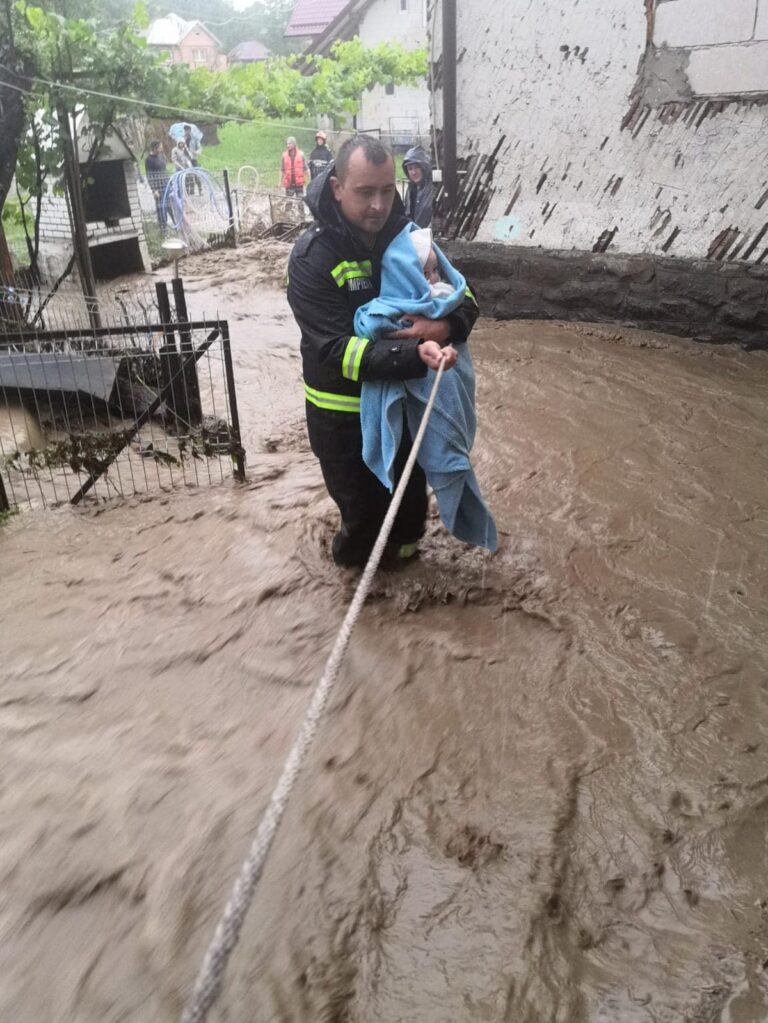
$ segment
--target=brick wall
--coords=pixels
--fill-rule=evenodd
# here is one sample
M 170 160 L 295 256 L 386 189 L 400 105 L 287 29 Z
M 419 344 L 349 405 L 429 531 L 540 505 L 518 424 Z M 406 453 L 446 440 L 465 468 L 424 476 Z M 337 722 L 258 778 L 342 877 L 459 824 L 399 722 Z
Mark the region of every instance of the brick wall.
M 109 225 L 102 221 L 91 222 L 86 226 L 90 247 L 104 242 L 136 237 L 140 246 L 146 271 L 151 269 L 144 236 L 142 214 L 136 170 L 131 161 L 123 161 L 124 170 L 131 215 L 120 219 L 116 223 Z M 40 233 L 41 258 L 45 266 L 51 267 L 65 264 L 72 250 L 72 235 L 66 197 L 49 195 L 44 198 L 41 208 Z
M 656 6 L 653 29 L 653 44 L 684 51 L 688 81 L 695 96 L 714 96 L 768 92 L 768 0 L 690 0 L 660 0 Z

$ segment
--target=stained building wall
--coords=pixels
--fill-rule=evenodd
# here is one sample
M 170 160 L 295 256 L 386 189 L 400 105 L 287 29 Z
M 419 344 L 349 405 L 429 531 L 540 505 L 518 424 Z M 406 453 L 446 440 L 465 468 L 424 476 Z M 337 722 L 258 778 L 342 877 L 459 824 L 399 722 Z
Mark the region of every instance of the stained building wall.
M 461 161 L 461 197 L 449 232 L 461 238 L 525 247 L 763 262 L 768 255 L 768 0 L 507 0 L 502 4 L 458 3 L 458 150 Z M 440 10 L 436 10 L 433 76 L 440 87 Z M 441 95 L 435 105 L 439 123 Z

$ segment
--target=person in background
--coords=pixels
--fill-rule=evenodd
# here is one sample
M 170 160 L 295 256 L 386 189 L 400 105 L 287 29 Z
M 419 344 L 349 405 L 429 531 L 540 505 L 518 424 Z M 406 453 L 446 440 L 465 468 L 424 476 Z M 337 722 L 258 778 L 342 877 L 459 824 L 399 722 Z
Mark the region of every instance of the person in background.
M 317 178 L 328 166 L 332 162 L 333 156 L 327 145 L 327 135 L 323 130 L 317 130 L 315 137 L 316 145 L 311 154 L 309 160 L 309 165 L 311 177 L 313 179 Z
M 184 124 L 184 141 L 193 166 L 198 166 L 202 150 L 202 146 L 200 140 L 192 136 L 192 126 L 189 124 Z
M 407 151 L 403 160 L 403 168 L 408 176 L 409 182 L 405 203 L 407 215 L 420 227 L 424 228 L 430 225 L 432 218 L 433 185 L 431 161 L 421 146 L 415 146 Z
M 192 158 L 187 147 L 185 140 L 181 138 L 173 147 L 171 153 L 171 159 L 176 172 L 190 169 L 193 167 Z M 191 194 L 195 185 L 192 180 L 192 175 L 185 176 L 185 188 L 187 194 Z
M 297 146 L 296 140 L 293 136 L 286 138 L 286 150 L 282 153 L 281 170 L 281 184 L 287 196 L 302 197 L 304 193 L 304 186 L 307 174 L 307 166 L 304 154 Z
M 184 142 L 193 168 L 198 166 L 202 150 L 201 139 L 193 137 L 191 124 L 184 124 Z M 196 176 L 191 175 L 189 183 L 188 191 L 192 191 L 195 187 L 200 195 L 202 193 L 202 184 Z
M 175 171 L 187 170 L 193 166 L 191 156 L 187 148 L 185 141 L 183 139 L 176 142 L 171 152 L 171 160 L 174 166 Z
M 163 234 L 167 226 L 167 208 L 164 201 L 164 195 L 169 179 L 166 168 L 166 158 L 161 141 L 154 140 L 150 145 L 150 151 L 145 160 L 145 170 L 146 178 L 155 200 L 158 222 Z

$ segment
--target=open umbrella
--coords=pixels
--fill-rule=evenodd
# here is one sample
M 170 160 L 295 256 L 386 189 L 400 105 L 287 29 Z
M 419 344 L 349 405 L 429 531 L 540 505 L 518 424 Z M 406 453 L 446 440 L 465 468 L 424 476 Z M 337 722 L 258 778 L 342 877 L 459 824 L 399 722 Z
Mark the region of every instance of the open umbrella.
M 172 125 L 169 129 L 168 134 L 175 141 L 181 141 L 184 137 L 184 128 L 185 124 L 189 124 L 191 128 L 191 135 L 194 140 L 201 142 L 203 137 L 203 132 L 194 124 L 190 122 L 179 122 Z

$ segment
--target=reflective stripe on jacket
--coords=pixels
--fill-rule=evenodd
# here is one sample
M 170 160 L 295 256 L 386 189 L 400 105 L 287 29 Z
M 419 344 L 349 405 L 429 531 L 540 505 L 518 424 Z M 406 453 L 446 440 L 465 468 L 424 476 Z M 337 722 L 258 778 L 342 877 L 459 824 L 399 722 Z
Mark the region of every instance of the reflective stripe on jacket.
M 407 224 L 401 200 L 397 196 L 391 215 L 371 246 L 367 245 L 341 216 L 339 206 L 333 197 L 328 174 L 310 183 L 307 201 L 317 221 L 295 243 L 289 262 L 287 297 L 301 333 L 301 352 L 306 401 L 322 415 L 333 416 L 339 413 L 358 413 L 362 383 L 367 380 L 400 380 L 424 376 L 428 370 L 419 355 L 417 338 L 392 338 L 376 341 L 355 335 L 354 320 L 356 310 L 379 294 L 381 278 L 381 262 L 386 246 Z M 449 318 L 452 342 L 465 342 L 477 316 L 477 305 L 468 294 L 465 301 Z

